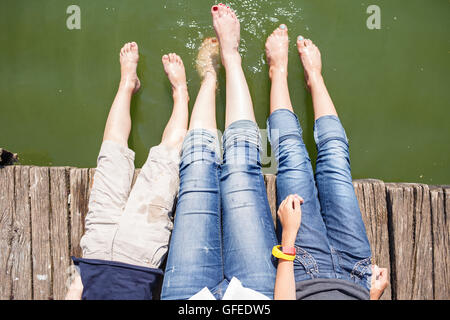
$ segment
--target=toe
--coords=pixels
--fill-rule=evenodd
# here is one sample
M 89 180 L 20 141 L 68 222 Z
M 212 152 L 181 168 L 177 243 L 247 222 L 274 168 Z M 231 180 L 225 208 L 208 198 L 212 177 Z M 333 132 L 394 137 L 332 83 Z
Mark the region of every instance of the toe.
M 278 30 L 283 34 L 287 32 L 287 26 L 285 24 L 281 24 L 278 29 Z
M 214 17 L 218 16 L 219 10 L 219 6 L 217 5 L 213 5 L 211 9 L 211 12 L 213 16 Z
M 306 44 L 306 38 L 305 40 L 303 36 L 298 36 L 297 41 L 297 45 L 298 49 L 300 49 L 305 48 Z
M 305 45 L 308 46 L 312 46 L 313 44 L 311 40 L 309 39 L 308 38 L 305 42 Z
M 226 6 L 224 6 L 221 2 L 219 5 L 219 17 L 223 17 L 226 14 L 227 10 Z
M 162 61 L 164 64 L 169 62 L 169 56 L 166 54 L 162 56 Z

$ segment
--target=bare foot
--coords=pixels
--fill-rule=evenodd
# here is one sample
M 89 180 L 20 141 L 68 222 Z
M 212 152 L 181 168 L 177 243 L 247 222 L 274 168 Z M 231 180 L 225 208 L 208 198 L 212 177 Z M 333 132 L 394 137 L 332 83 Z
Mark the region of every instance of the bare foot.
M 138 47 L 137 43 L 133 42 L 125 44 L 122 48 L 120 52 L 121 76 L 121 86 L 132 90 L 133 93 L 137 92 L 140 87 L 140 82 L 136 72 L 138 62 L 139 58 Z
M 178 92 L 187 94 L 187 87 L 185 70 L 183 62 L 181 58 L 177 54 L 173 53 L 169 53 L 162 57 L 162 61 L 165 72 L 172 86 L 173 92 L 174 94 Z
M 204 79 L 207 73 L 211 73 L 215 77 L 217 77 L 217 73 L 220 67 L 219 48 L 219 44 L 217 38 L 206 38 L 203 42 L 199 50 L 196 62 L 197 70 L 201 78 Z
M 305 79 L 309 88 L 310 88 L 314 81 L 321 78 L 321 73 L 322 67 L 321 54 L 319 50 L 315 44 L 309 39 L 305 39 L 300 35 L 297 40 L 297 46 L 301 61 L 304 67 Z
M 265 45 L 266 52 L 266 56 L 268 61 L 269 67 L 269 77 L 272 78 L 273 73 L 276 72 L 281 73 L 287 76 L 288 64 L 288 54 L 289 42 L 288 33 L 286 25 L 282 24 L 276 29 L 273 32 L 268 38 Z
M 238 50 L 240 39 L 240 24 L 233 10 L 229 7 L 222 4 L 214 5 L 211 10 L 213 21 L 213 25 L 220 44 L 220 51 L 223 64 L 226 68 L 228 63 L 236 62 L 240 62 L 240 56 Z

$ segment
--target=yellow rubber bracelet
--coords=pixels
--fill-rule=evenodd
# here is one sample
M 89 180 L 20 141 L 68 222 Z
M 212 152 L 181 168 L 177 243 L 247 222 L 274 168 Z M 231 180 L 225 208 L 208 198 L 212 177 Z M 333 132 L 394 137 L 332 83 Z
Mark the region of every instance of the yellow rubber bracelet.
M 277 245 L 273 247 L 272 251 L 272 255 L 276 257 L 276 258 L 280 258 L 285 260 L 292 261 L 295 259 L 295 255 L 291 255 L 285 254 L 280 250 L 281 246 L 282 245 Z

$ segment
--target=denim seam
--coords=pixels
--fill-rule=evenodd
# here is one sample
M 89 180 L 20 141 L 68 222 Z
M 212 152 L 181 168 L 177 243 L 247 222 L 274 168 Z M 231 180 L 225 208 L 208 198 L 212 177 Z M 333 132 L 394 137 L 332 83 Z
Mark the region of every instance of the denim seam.
M 367 263 L 368 261 L 370 262 L 371 261 L 371 257 L 367 257 L 369 258 L 366 258 L 357 262 L 354 266 L 350 275 L 352 279 L 362 279 L 367 273 L 368 268 L 369 270 L 369 265 L 366 265 L 361 268 L 361 270 L 360 271 L 360 266 Z M 357 273 L 358 271 L 359 275 Z
M 295 261 L 296 261 L 305 268 L 306 273 L 310 275 L 314 278 L 319 274 L 319 269 L 316 261 L 313 256 L 304 249 L 299 246 L 295 245 L 296 250 L 296 254 Z M 311 263 L 310 262 L 309 264 L 307 259 L 309 259 Z
M 331 255 L 331 259 L 333 266 L 333 270 L 336 275 L 341 268 L 341 258 L 340 253 L 336 250 L 335 250 L 333 246 L 332 241 L 328 236 L 328 231 L 327 220 L 323 212 L 321 212 L 322 220 L 324 224 L 326 231 L 326 236 L 329 244 L 329 248 Z M 324 206 L 322 207 L 321 205 L 321 211 L 323 210 L 328 211 L 330 207 L 328 196 L 325 200 Z M 325 190 L 326 194 L 329 194 L 330 192 L 329 188 L 329 184 L 325 183 Z M 337 258 L 337 264 L 339 265 L 335 265 L 335 259 L 333 259 L 333 255 L 334 253 Z
M 224 278 L 225 279 L 224 255 L 223 248 L 223 237 L 222 210 L 221 199 L 220 180 L 220 176 L 219 172 L 221 169 L 221 165 L 217 163 L 216 178 L 218 182 L 219 196 L 218 208 L 217 208 L 219 213 L 218 218 L 218 222 L 220 229 L 220 248 L 222 264 L 222 282 Z
M 299 136 L 302 141 L 303 141 L 303 136 L 302 138 L 303 131 L 300 124 L 299 120 L 296 114 L 290 110 L 286 109 L 278 109 L 271 113 L 268 118 L 266 122 L 266 126 L 268 130 L 268 134 L 269 140 L 272 146 L 272 134 L 271 136 L 272 127 L 270 124 L 270 119 L 274 114 L 287 112 L 289 115 L 294 117 Z M 278 143 L 273 145 L 272 147 L 278 147 L 281 143 L 282 141 L 286 140 L 288 135 L 289 136 L 295 135 L 297 134 L 292 133 L 290 134 L 283 135 L 283 139 L 279 134 L 278 141 Z M 280 130 L 278 129 L 273 129 L 276 130 Z
M 341 137 L 337 137 L 333 136 L 334 137 L 329 137 L 325 139 L 324 140 L 317 143 L 317 149 L 319 149 L 325 144 L 330 141 L 334 140 L 338 140 L 346 144 L 347 148 L 348 146 L 348 141 Z

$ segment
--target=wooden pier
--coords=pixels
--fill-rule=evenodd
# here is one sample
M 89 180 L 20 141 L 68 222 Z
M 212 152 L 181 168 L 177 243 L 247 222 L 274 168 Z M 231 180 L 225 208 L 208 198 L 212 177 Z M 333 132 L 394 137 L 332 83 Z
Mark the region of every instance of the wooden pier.
M 60 167 L 9 166 L 0 169 L 0 299 L 64 299 L 71 267 L 70 255 L 81 256 L 79 242 L 84 230 L 84 222 L 92 180 L 95 169 L 87 169 Z M 422 184 L 386 183 L 379 180 L 355 180 L 354 185 L 373 252 L 373 263 L 389 268 L 391 283 L 381 299 L 450 299 L 450 197 L 450 186 L 430 186 Z M 275 175 L 266 175 L 265 180 L 272 213 L 275 218 Z

